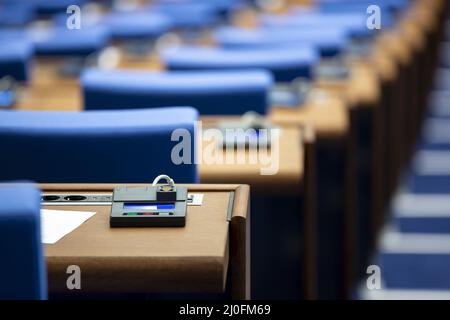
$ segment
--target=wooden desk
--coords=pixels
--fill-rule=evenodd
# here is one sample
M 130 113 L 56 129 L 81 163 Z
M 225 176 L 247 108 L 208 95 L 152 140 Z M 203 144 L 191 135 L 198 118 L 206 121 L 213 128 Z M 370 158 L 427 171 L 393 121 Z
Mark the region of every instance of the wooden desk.
M 269 117 L 276 124 L 293 127 L 307 124 L 314 128 L 316 137 L 317 194 L 317 229 L 319 245 L 317 252 L 319 265 L 323 268 L 319 271 L 318 282 L 319 298 L 331 299 L 346 296 L 349 285 L 347 274 L 355 254 L 353 236 L 355 232 L 355 188 L 356 171 L 355 158 L 355 146 L 352 141 L 355 136 L 351 130 L 348 106 L 341 95 L 336 95 L 327 90 L 322 90 L 317 99 L 307 101 L 304 106 L 294 108 L 274 107 Z M 329 256 L 329 252 L 336 252 L 336 257 Z M 328 266 L 326 271 L 322 266 Z
M 292 127 L 290 128 L 280 128 L 280 142 L 278 148 L 272 147 L 269 151 L 269 156 L 278 157 L 279 169 L 275 174 L 269 175 L 261 175 L 261 169 L 268 166 L 260 163 L 251 163 L 248 159 L 252 158 L 257 159 L 258 155 L 257 150 L 250 151 L 242 149 L 225 151 L 224 158 L 229 157 L 236 159 L 240 158 L 248 160 L 244 163 L 222 164 L 213 164 L 201 163 L 199 166 L 199 173 L 202 183 L 230 183 L 233 181 L 251 185 L 253 191 L 263 194 L 272 195 L 277 194 L 299 196 L 303 193 L 305 185 L 303 185 L 305 170 L 305 155 L 303 134 L 301 128 Z M 203 140 L 203 150 L 214 145 L 216 142 Z M 212 147 L 218 151 L 222 151 L 221 147 L 216 146 Z M 205 120 L 211 124 L 210 120 Z M 203 155 L 198 155 L 199 158 Z
M 227 291 L 233 299 L 246 299 L 250 298 L 249 273 L 249 207 L 249 187 L 245 185 L 188 185 L 189 192 L 205 194 L 202 206 L 188 206 L 187 225 L 183 228 L 126 228 L 110 229 L 109 224 L 110 206 L 84 206 L 74 205 L 45 207 L 49 209 L 95 211 L 96 215 L 55 244 L 45 246 L 50 291 L 69 293 L 66 286 L 67 275 L 66 270 L 69 265 L 78 265 L 82 272 L 82 292 L 108 293 L 206 293 L 221 294 Z M 114 185 L 81 185 L 43 184 L 42 188 L 45 193 L 111 193 Z
M 316 232 L 315 227 L 316 211 L 316 189 L 315 134 L 311 126 L 305 125 L 280 128 L 280 143 L 278 149 L 273 146 L 269 152 L 278 158 L 279 169 L 274 175 L 261 175 L 261 169 L 267 166 L 259 163 L 227 164 L 214 164 L 200 163 L 198 168 L 200 177 L 202 183 L 228 183 L 233 182 L 249 184 L 252 189 L 252 256 L 256 266 L 252 270 L 256 287 L 254 291 L 255 297 L 259 299 L 276 298 L 303 298 L 312 299 L 316 297 Z M 250 153 L 247 149 L 231 150 L 229 154 L 235 159 L 241 157 L 245 159 L 255 158 L 259 155 L 255 149 Z M 202 117 L 204 128 L 216 127 L 218 120 L 224 120 L 224 117 Z M 217 142 L 203 139 L 201 143 L 206 148 Z M 266 276 L 272 269 L 271 282 Z M 289 269 L 282 265 L 290 264 Z M 219 146 L 211 146 L 216 150 Z M 301 252 L 297 246 L 302 246 Z M 265 254 L 269 250 L 272 254 Z
M 315 106 L 312 102 L 304 107 L 311 108 L 308 115 L 317 114 L 313 119 L 325 119 L 329 122 L 313 122 L 317 128 L 318 144 L 329 145 L 330 150 L 337 149 L 330 146 L 334 138 L 334 144 L 341 144 L 341 152 L 345 154 L 346 159 L 342 169 L 346 172 L 341 185 L 346 187 L 346 192 L 342 195 L 345 207 L 343 227 L 345 246 L 345 263 L 348 267 L 344 271 L 345 291 L 344 295 L 350 297 L 352 288 L 358 278 L 357 272 L 366 266 L 370 249 L 375 237 L 372 231 L 372 225 L 376 215 L 380 215 L 381 209 L 381 194 L 382 176 L 379 158 L 382 153 L 378 151 L 379 145 L 376 138 L 379 134 L 375 115 L 380 111 L 382 99 L 381 84 L 373 65 L 368 59 L 359 59 L 353 58 L 347 60 L 350 73 L 348 78 L 343 80 L 320 80 L 315 82 L 314 87 L 326 92 L 332 98 L 328 105 L 324 102 Z M 287 113 L 283 114 L 283 121 L 292 121 L 295 117 Z M 298 113 L 304 111 L 299 108 Z
M 347 134 L 349 127 L 349 120 L 347 114 L 346 106 L 342 98 L 330 94 L 325 90 L 322 92 L 324 95 L 323 99 L 319 99 L 312 101 L 308 101 L 305 105 L 294 108 L 279 106 L 275 106 L 271 111 L 269 117 L 273 122 L 273 123 L 285 126 L 297 126 L 301 124 L 308 124 L 314 127 L 318 138 L 337 138 L 345 136 Z

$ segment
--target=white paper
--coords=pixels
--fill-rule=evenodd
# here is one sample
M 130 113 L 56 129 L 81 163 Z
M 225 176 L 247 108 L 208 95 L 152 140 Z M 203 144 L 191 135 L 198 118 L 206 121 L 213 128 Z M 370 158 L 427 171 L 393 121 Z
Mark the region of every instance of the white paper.
M 204 194 L 188 194 L 188 197 L 192 197 L 192 201 L 188 202 L 188 205 L 193 206 L 201 206 L 203 202 L 203 200 Z
M 77 228 L 90 218 L 95 215 L 95 212 L 71 211 L 55 210 L 41 209 L 41 235 L 42 243 L 47 244 L 53 244 Z

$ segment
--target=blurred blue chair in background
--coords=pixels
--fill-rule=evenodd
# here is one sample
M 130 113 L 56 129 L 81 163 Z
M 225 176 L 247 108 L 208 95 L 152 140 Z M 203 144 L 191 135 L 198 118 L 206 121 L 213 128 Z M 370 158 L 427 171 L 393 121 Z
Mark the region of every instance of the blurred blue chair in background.
M 312 30 L 302 29 L 298 30 L 287 27 L 282 27 L 251 29 L 247 29 L 232 27 L 225 27 L 217 30 L 214 34 L 215 39 L 220 46 L 229 49 L 266 49 L 274 47 L 287 49 L 304 46 L 310 46 L 319 48 L 321 56 L 325 57 L 336 56 L 343 50 L 348 40 L 348 38 L 344 29 L 324 27 L 315 28 Z
M 186 47 L 188 46 L 165 50 L 161 53 L 162 61 L 169 70 L 177 71 L 196 70 L 218 70 L 241 69 L 265 69 L 271 71 L 276 82 L 289 82 L 299 77 L 310 78 L 312 66 L 319 60 L 319 52 L 310 46 L 290 49 L 284 48 L 279 49 L 253 50 L 227 50 L 214 48 L 194 47 Z
M 88 69 L 82 74 L 81 83 L 83 89 L 85 109 L 109 109 L 146 108 L 166 106 L 193 105 L 203 115 L 241 115 L 248 111 L 254 111 L 261 114 L 265 114 L 267 109 L 269 92 L 273 81 L 270 73 L 262 70 L 246 71 L 209 71 L 163 72 L 159 73 L 151 72 L 125 70 L 105 71 L 97 69 Z

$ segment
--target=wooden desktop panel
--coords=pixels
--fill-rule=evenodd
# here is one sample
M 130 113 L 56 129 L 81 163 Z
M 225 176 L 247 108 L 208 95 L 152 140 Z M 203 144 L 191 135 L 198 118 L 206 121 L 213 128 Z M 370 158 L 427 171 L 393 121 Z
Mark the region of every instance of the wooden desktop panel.
M 50 291 L 68 293 L 66 282 L 68 275 L 65 269 L 71 265 L 78 265 L 82 272 L 82 292 L 137 293 L 223 293 L 227 289 L 235 299 L 249 298 L 249 256 L 248 241 L 249 187 L 244 185 L 188 185 L 189 192 L 204 194 L 203 204 L 199 206 L 188 206 L 186 228 L 109 228 L 110 206 L 85 206 L 81 205 L 55 206 L 47 206 L 46 209 L 89 211 L 96 211 L 95 215 L 74 231 L 56 243 L 45 245 Z M 44 193 L 111 193 L 115 185 L 45 184 L 42 187 Z M 231 288 L 226 289 L 227 275 L 231 275 Z M 231 209 L 231 220 L 227 219 Z

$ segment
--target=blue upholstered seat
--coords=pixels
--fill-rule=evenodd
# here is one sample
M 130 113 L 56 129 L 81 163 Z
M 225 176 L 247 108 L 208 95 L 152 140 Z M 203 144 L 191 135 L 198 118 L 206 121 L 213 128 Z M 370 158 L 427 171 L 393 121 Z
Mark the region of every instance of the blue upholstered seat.
M 226 11 L 231 9 L 235 6 L 246 1 L 247 0 L 210 0 L 206 1 L 202 0 L 154 0 L 153 2 L 160 5 L 195 5 L 202 4 L 200 5 L 205 5 L 205 3 L 209 6 L 213 7 L 216 10 L 222 11 Z
M 344 30 L 349 37 L 369 37 L 376 34 L 377 30 L 371 30 L 367 28 L 367 19 L 368 17 L 366 11 L 360 12 L 336 12 L 338 13 L 313 11 L 311 12 L 292 13 L 284 15 L 261 15 L 260 20 L 261 24 L 266 27 L 288 27 L 306 30 L 313 30 L 316 28 L 336 28 Z M 392 26 L 393 22 L 388 13 L 384 13 L 381 20 L 383 29 Z
M 450 175 L 428 175 L 414 174 L 409 177 L 408 182 L 408 190 L 415 193 L 436 194 L 450 194 Z
M 1 4 L 0 2 L 0 26 L 3 27 L 3 26 L 12 27 L 23 26 L 33 21 L 35 17 L 34 11 L 32 7 L 26 3 L 13 3 Z
M 422 131 L 422 135 L 419 146 L 421 149 L 436 150 L 450 150 L 450 117 L 437 117 L 429 116 L 424 122 Z
M 98 51 L 105 47 L 109 40 L 109 34 L 105 28 L 99 27 L 86 28 L 70 30 L 62 26 L 51 28 L 39 28 L 28 30 L 22 29 L 4 30 L 0 29 L 0 41 L 7 41 L 9 42 L 19 40 L 31 42 L 34 54 L 48 56 L 85 56 Z
M 265 49 L 275 46 L 292 47 L 296 47 L 308 45 L 319 48 L 322 56 L 333 56 L 341 52 L 348 39 L 344 29 L 324 27 L 315 28 L 311 30 L 306 29 L 294 30 L 288 27 L 272 28 L 246 29 L 233 27 L 226 27 L 218 30 L 215 34 L 216 41 L 222 46 L 226 48 L 235 48 L 240 49 L 244 48 Z
M 434 89 L 437 90 L 447 90 L 450 86 L 450 68 L 440 68 L 435 72 L 434 85 Z
M 180 28 L 201 28 L 209 26 L 217 22 L 219 17 L 219 8 L 208 2 L 196 2 L 192 3 L 186 2 L 177 3 L 173 2 L 157 2 L 149 6 L 148 5 L 148 10 L 155 13 L 161 13 L 171 18 L 175 27 Z
M 201 114 L 220 115 L 239 115 L 251 110 L 265 115 L 268 104 L 268 94 L 272 84 L 271 74 L 263 70 L 247 71 L 223 71 L 219 72 L 205 71 L 177 72 L 164 72 L 160 73 L 126 70 L 104 71 L 96 69 L 91 69 L 84 72 L 81 79 L 84 95 L 84 101 L 85 109 L 115 109 L 138 108 L 151 108 L 162 106 L 191 105 L 198 109 Z
M 450 234 L 450 196 L 443 194 L 427 194 L 401 193 L 395 199 L 394 204 L 392 209 L 393 221 L 398 230 L 403 233 L 413 233 Z
M 397 217 L 395 222 L 401 232 L 408 233 L 424 233 L 437 234 L 450 233 L 450 216 L 446 217 L 442 217 L 428 216 L 424 215 L 419 217 Z
M 2 40 L 0 37 L 0 78 L 5 76 L 9 76 L 13 77 L 16 81 L 27 81 L 29 77 L 29 67 L 32 57 L 33 52 L 31 44 L 25 40 Z
M 392 228 L 388 228 L 383 232 L 379 244 L 379 251 L 372 262 L 380 267 L 381 271 L 381 278 L 383 282 L 383 289 L 394 290 L 450 290 L 450 277 L 448 277 L 448 271 L 450 268 L 450 234 L 402 233 Z
M 27 3 L 32 6 L 35 12 L 40 15 L 52 15 L 60 13 L 65 13 L 67 9 L 70 5 L 76 5 L 80 6 L 87 2 L 87 0 L 30 0 L 6 0 L 9 1 L 13 1 L 18 2 L 16 1 Z
M 450 277 L 448 277 L 448 270 L 450 270 L 450 253 L 442 254 L 434 253 L 381 253 L 378 257 L 376 264 L 379 265 L 382 271 L 382 278 L 385 284 L 386 288 L 393 289 L 450 290 Z
M 144 12 L 126 12 L 124 13 L 112 13 L 106 16 L 102 22 L 109 31 L 112 37 L 116 39 L 145 38 L 155 38 L 168 31 L 172 26 L 172 20 L 166 15 Z
M 181 47 L 164 51 L 161 54 L 163 62 L 169 70 L 216 70 L 239 69 L 266 69 L 272 72 L 277 82 L 285 82 L 290 81 L 298 77 L 311 77 L 311 68 L 319 60 L 319 53 L 314 48 L 307 46 L 290 49 L 284 48 L 280 49 L 252 50 L 226 50 L 214 48 L 194 47 Z
M 55 56 L 85 56 L 99 51 L 106 46 L 109 40 L 109 35 L 106 29 L 99 27 L 84 29 L 78 29 L 70 30 L 64 27 L 60 27 L 48 30 L 32 32 L 29 36 L 32 40 L 34 45 L 36 55 Z
M 317 0 L 316 7 L 322 12 L 334 12 L 332 13 L 341 12 L 366 12 L 367 8 L 371 5 L 378 5 L 383 10 L 393 11 L 402 10 L 406 8 L 410 5 L 410 0 L 378 0 L 374 2 L 373 0 Z
M 450 101 L 450 90 L 442 90 L 438 91 L 434 91 L 430 93 L 428 104 L 429 104 L 429 108 L 428 113 L 433 117 L 446 118 L 450 120 L 450 104 L 447 102 Z
M 406 184 L 408 190 L 415 193 L 434 194 L 445 194 L 450 193 L 450 150 L 436 150 L 428 146 L 426 148 L 422 148 L 417 152 L 413 161 L 413 166 L 411 172 L 407 175 Z
M 193 133 L 198 114 L 195 109 L 178 107 L 147 110 L 113 111 L 67 112 L 2 111 L 0 115 L 0 148 L 8 151 L 2 154 L 0 180 L 28 179 L 39 182 L 84 182 L 98 183 L 105 182 L 114 183 L 149 182 L 160 173 L 168 174 L 178 182 L 197 182 L 196 164 L 184 164 L 176 165 L 178 158 L 171 158 L 172 149 L 177 145 L 179 141 L 171 141 L 172 132 L 177 129 L 183 129 L 191 134 L 191 141 L 184 141 L 184 145 L 191 146 L 191 150 L 186 150 L 185 157 L 192 162 L 194 155 L 194 137 Z
M 40 217 L 40 191 L 32 184 L 24 184 L 26 183 L 14 184 L 0 184 L 0 253 L 1 257 L 0 270 L 0 300 L 31 299 L 47 299 L 47 286 L 46 271 L 41 240 Z

